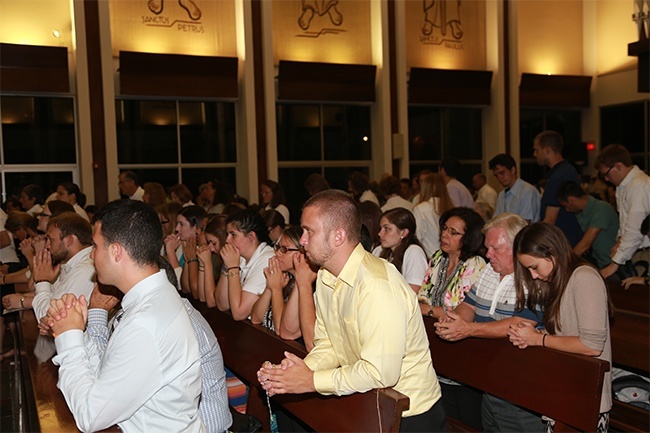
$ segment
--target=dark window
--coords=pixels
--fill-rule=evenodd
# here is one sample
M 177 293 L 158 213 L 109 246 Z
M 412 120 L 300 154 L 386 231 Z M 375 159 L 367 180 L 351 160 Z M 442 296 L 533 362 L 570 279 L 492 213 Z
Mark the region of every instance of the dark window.
M 203 101 L 164 101 L 117 99 L 116 106 L 118 149 L 118 164 L 137 172 L 141 182 L 159 182 L 166 187 L 179 183 L 185 184 L 194 195 L 198 194 L 198 187 L 210 179 L 217 179 L 227 181 L 236 189 L 235 165 L 237 161 L 235 108 L 233 102 Z
M 649 157 L 650 153 L 648 138 L 650 120 L 648 111 L 649 105 L 647 101 L 635 103 L 605 107 L 601 107 L 601 146 L 616 143 L 624 146 L 631 152 L 634 163 L 643 170 L 647 171 L 650 167 Z
M 4 158 L 4 164 L 76 164 L 75 120 L 73 99 L 62 97 L 4 96 L 0 98 L 0 111 L 2 115 L 2 138 Z
M 446 157 L 457 157 L 461 162 L 461 173 L 459 180 L 467 186 L 471 185 L 471 179 L 474 174 L 481 171 L 482 149 L 482 113 L 480 108 L 461 108 L 422 106 L 411 106 L 408 113 L 409 123 L 409 142 L 410 174 L 414 175 L 422 169 L 437 171 L 441 160 Z
M 285 104 L 278 104 L 276 113 L 278 152 L 278 181 L 285 190 L 293 223 L 297 223 L 302 205 L 308 197 L 304 185 L 305 179 L 312 173 L 322 174 L 328 181 L 332 187 L 347 190 L 347 177 L 350 172 L 356 170 L 368 173 L 372 155 L 370 107 L 355 105 Z

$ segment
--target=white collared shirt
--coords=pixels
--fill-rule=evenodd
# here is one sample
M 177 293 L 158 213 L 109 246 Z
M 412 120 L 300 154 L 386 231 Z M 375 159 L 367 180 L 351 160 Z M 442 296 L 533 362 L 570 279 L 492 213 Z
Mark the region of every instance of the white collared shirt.
M 84 295 L 88 301 L 95 285 L 95 274 L 94 261 L 89 257 L 93 247 L 90 246 L 83 249 L 76 254 L 69 260 L 61 265 L 60 273 L 56 281 L 52 284 L 46 281 L 35 284 L 35 290 L 36 294 L 33 300 L 32 304 L 37 320 L 46 315 L 52 299 L 59 299 L 64 293 L 72 293 L 77 297 Z
M 58 354 L 53 358 L 53 362 L 60 366 L 58 386 L 61 390 L 80 430 L 85 431 L 96 431 L 118 424 L 123 432 L 204 432 L 205 428 L 199 417 L 198 406 L 201 389 L 200 355 L 197 341 L 187 313 L 176 290 L 168 281 L 163 270 L 144 279 L 130 289 L 121 302 L 124 313 L 109 340 L 104 355 L 98 360 L 100 355 L 91 338 L 85 338 L 82 330 L 71 330 L 58 335 L 55 341 Z M 92 367 L 100 362 L 98 371 Z
M 264 292 L 266 285 L 266 278 L 263 272 L 264 268 L 268 266 L 268 259 L 274 256 L 273 248 L 264 242 L 262 242 L 255 251 L 248 262 L 242 257 L 240 257 L 240 266 L 241 268 L 240 275 L 242 290 L 246 291 L 259 296 Z
M 640 248 L 650 246 L 650 241 L 646 236 L 642 235 L 640 230 L 641 224 L 645 217 L 650 214 L 650 177 L 643 172 L 635 165 L 619 185 L 616 190 L 617 205 L 619 213 L 619 231 L 620 243 L 616 252 L 612 258 L 612 261 L 620 265 L 631 259 L 635 252 Z
M 145 192 L 143 188 L 139 186 L 138 186 L 136 190 L 133 195 L 129 196 L 129 200 L 143 201 L 143 196 Z

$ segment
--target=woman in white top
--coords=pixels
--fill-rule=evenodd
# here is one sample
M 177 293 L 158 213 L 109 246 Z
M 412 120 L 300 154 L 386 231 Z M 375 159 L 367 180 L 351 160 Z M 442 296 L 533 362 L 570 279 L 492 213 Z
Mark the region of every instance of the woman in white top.
M 85 220 L 90 222 L 89 218 L 87 214 L 83 208 L 78 204 L 77 204 L 79 200 L 83 198 L 83 201 L 85 201 L 79 188 L 77 185 L 71 182 L 62 182 L 57 186 L 56 193 L 56 197 L 58 200 L 66 202 L 72 205 L 76 213 L 84 218 Z
M 230 310 L 235 320 L 243 320 L 250 316 L 253 305 L 264 291 L 266 286 L 264 270 L 268 263 L 268 259 L 274 256 L 273 249 L 270 245 L 270 241 L 266 224 L 258 213 L 248 210 L 242 210 L 227 218 L 227 242 L 221 249 L 220 254 L 223 260 L 222 276 L 219 280 L 216 290 L 216 299 L 217 307 L 222 311 Z
M 440 248 L 440 237 L 439 220 L 441 215 L 454 207 L 449 196 L 444 180 L 440 175 L 433 173 L 429 173 L 421 178 L 420 183 L 420 201 L 414 208 L 413 212 L 416 222 L 416 235 L 423 247 L 427 256 L 430 257 Z
M 261 203 L 265 210 L 273 209 L 280 213 L 284 217 L 285 225 L 289 225 L 290 221 L 289 209 L 286 206 L 286 197 L 282 187 L 280 184 L 272 180 L 267 179 L 261 183 L 260 187 Z
M 31 184 L 24 187 L 21 193 L 19 200 L 24 210 L 31 216 L 35 217 L 43 211 L 42 205 L 44 204 L 45 194 L 40 186 L 33 184 Z
M 380 245 L 373 251 L 374 255 L 385 259 L 392 263 L 404 277 L 414 291 L 418 293 L 428 267 L 426 255 L 415 235 L 416 229 L 415 218 L 411 212 L 403 208 L 396 208 L 384 212 L 380 221 L 380 229 L 379 233 Z

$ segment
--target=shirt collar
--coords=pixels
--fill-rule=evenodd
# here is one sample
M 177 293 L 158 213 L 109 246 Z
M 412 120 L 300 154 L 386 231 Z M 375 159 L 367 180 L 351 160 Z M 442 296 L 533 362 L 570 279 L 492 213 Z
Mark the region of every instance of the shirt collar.
M 90 246 L 83 249 L 78 252 L 69 260 L 61 265 L 62 270 L 66 271 L 66 272 L 72 269 L 84 261 L 89 258 L 91 252 L 93 247 Z
M 356 279 L 359 267 L 363 259 L 367 253 L 361 244 L 359 243 L 354 249 L 338 276 L 335 276 L 330 272 L 322 267 L 320 271 L 320 276 L 322 283 L 334 290 L 336 285 L 339 280 L 351 287 L 352 287 Z
M 251 264 L 256 262 L 257 258 L 261 255 L 266 248 L 270 248 L 270 246 L 264 242 L 263 242 L 258 245 L 258 246 L 251 257 L 250 260 L 246 261 L 246 259 L 242 257 L 243 263 L 242 261 L 243 265 L 242 267 L 246 268 L 250 266 L 251 266 Z
M 156 287 L 164 285 L 165 283 L 169 283 L 165 270 L 160 270 L 160 271 L 142 280 L 133 286 L 124 296 L 122 300 L 122 307 L 125 311 L 132 305 L 136 303 L 148 293 L 151 287 Z
M 626 186 L 633 181 L 633 180 L 637 175 L 640 170 L 636 164 L 628 173 L 618 186 L 622 187 Z

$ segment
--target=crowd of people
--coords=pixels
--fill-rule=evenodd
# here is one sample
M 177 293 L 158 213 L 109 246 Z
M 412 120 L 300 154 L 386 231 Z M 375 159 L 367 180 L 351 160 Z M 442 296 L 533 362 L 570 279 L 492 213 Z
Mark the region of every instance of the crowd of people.
M 261 366 L 257 377 L 269 394 L 315 392 L 342 395 L 391 386 L 410 398 L 410 407 L 403 415 L 401 431 L 447 431 L 447 415 L 483 431 L 550 431 L 554 421 L 435 373 L 422 317 L 434 318 L 437 336 L 450 342 L 466 338 L 508 338 L 517 347 L 541 346 L 611 361 L 608 302 L 604 278 L 619 278 L 623 286 L 648 283 L 648 270 L 638 276 L 632 258 L 649 247 L 650 177 L 635 165 L 625 146 L 604 146 L 594 164 L 601 180 L 615 188 L 616 209 L 582 184 L 575 168 L 562 157 L 563 138 L 555 131 L 543 131 L 532 143 L 537 162 L 550 168 L 543 191 L 518 177 L 515 159 L 503 153 L 489 159 L 489 168 L 503 190 L 497 194 L 481 172 L 472 177 L 473 194 L 458 178 L 461 164 L 454 158 L 443 159 L 437 172 L 424 170 L 409 180 L 387 175 L 372 184 L 364 173 L 351 173 L 348 191 L 333 190 L 321 175 L 312 175 L 304 182 L 310 197 L 302 208 L 299 225 L 293 225 L 282 186 L 271 179 L 260 183 L 260 205 L 251 205 L 224 182 L 212 179 L 201 185 L 196 196 L 182 183 L 167 189 L 155 182 L 140 184 L 137 174 L 124 170 L 117 181 L 124 199 L 84 209 L 85 197 L 77 185 L 64 181 L 49 197 L 39 185 L 25 185 L 16 200 L 7 200 L 0 212 L 0 282 L 4 312 L 0 324 L 0 344 L 18 309 L 33 309 L 44 341 L 44 357 L 59 365 L 59 385 L 81 431 L 94 431 L 117 424 L 125 431 L 225 431 L 232 422 L 227 397 L 244 385 L 225 368 L 217 340 L 204 318 L 178 292 L 232 315 L 233 320 L 250 320 L 269 329 L 282 338 L 303 342 L 309 354 L 303 359 L 292 354 Z M 603 385 L 598 431 L 607 431 L 612 394 L 609 372 Z

